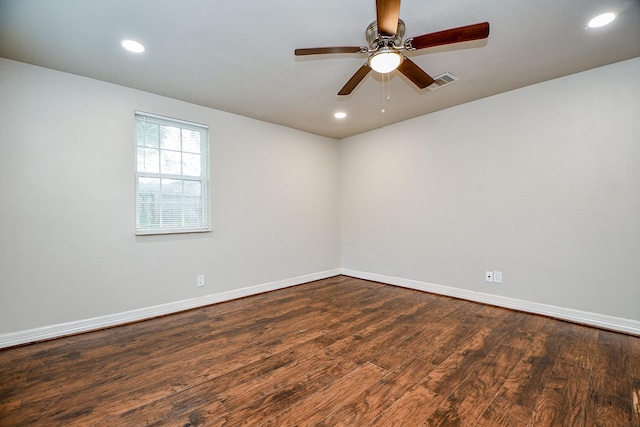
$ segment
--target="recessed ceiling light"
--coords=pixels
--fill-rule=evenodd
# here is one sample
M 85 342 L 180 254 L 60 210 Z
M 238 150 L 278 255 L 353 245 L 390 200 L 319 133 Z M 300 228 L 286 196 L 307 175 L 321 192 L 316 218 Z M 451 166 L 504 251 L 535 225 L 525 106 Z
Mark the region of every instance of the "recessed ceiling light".
M 607 12 L 609 13 L 604 13 L 597 16 L 593 18 L 588 22 L 587 27 L 590 28 L 596 28 L 604 26 L 612 22 L 616 17 L 616 15 L 611 12 Z
M 127 50 L 134 53 L 141 53 L 145 51 L 145 47 L 140 43 L 136 41 L 132 40 L 122 40 L 121 45 Z
M 346 117 L 346 113 L 344 112 L 336 112 L 334 115 L 335 118 L 342 119 Z

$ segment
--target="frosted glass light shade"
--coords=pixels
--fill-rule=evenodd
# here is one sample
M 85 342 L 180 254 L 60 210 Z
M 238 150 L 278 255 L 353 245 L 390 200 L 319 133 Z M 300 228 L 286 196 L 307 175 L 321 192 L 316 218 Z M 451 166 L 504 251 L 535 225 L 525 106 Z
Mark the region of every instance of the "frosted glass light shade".
M 398 52 L 391 50 L 393 51 L 382 51 L 374 54 L 370 57 L 369 62 L 369 66 L 375 71 L 383 74 L 388 73 L 394 70 L 399 66 L 403 59 L 402 55 Z

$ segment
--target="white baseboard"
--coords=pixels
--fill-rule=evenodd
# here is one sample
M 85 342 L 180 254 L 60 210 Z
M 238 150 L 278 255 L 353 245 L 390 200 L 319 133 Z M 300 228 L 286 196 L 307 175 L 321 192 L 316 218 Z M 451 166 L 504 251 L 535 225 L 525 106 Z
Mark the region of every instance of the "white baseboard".
M 144 308 L 103 316 L 16 332 L 0 334 L 0 348 L 4 348 L 49 339 L 115 326 L 191 309 L 284 288 L 340 275 L 340 269 L 334 269 L 325 271 L 233 290 Z
M 344 275 L 427 292 L 543 315 L 559 319 L 601 328 L 640 336 L 640 321 L 616 317 L 494 295 L 413 280 L 342 268 L 325 271 L 209 295 L 109 315 L 4 334 L 0 334 L 0 348 L 10 347 L 124 324 L 240 298 L 336 276 Z
M 517 299 L 456 288 L 413 280 L 342 268 L 339 271 L 344 275 L 427 292 L 458 298 L 541 315 L 609 330 L 631 334 L 640 336 L 640 321 L 599 314 Z

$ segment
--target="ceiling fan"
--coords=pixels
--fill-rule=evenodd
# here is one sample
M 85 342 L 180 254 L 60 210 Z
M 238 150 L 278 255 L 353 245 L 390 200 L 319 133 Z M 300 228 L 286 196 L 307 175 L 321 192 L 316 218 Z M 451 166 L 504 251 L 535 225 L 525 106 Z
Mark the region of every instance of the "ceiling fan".
M 306 48 L 294 50 L 296 56 L 323 54 L 348 53 L 365 54 L 369 55 L 367 62 L 354 74 L 339 92 L 338 95 L 349 95 L 355 88 L 368 74 L 372 69 L 380 73 L 388 73 L 397 69 L 420 89 L 427 87 L 433 83 L 434 79 L 403 54 L 402 50 L 413 51 L 438 46 L 487 38 L 489 34 L 489 23 L 485 22 L 412 37 L 402 41 L 405 31 L 405 23 L 399 18 L 400 0 L 376 0 L 376 8 L 377 20 L 368 25 L 365 35 L 369 46 L 360 47 L 356 46 Z

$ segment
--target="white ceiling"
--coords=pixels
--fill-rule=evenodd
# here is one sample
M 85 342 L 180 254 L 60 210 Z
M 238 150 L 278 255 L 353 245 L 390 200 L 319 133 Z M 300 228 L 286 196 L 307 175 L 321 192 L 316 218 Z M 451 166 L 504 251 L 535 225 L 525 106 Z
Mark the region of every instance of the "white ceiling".
M 406 54 L 433 77 L 447 71 L 461 80 L 436 91 L 419 90 L 395 70 L 385 90 L 380 75 L 371 72 L 349 96 L 341 97 L 336 93 L 367 59 L 365 55 L 349 54 L 294 57 L 295 48 L 337 46 L 366 46 L 365 29 L 375 18 L 375 0 L 278 0 L 0 0 L 0 53 L 2 57 L 86 76 L 334 138 L 342 138 L 487 96 L 634 57 L 640 56 L 640 0 L 458 0 L 452 1 L 402 0 L 400 16 L 406 23 L 406 37 L 487 21 L 492 25 L 489 39 L 423 50 Z M 618 17 L 609 27 L 585 30 L 587 19 L 604 11 L 618 12 Z M 135 55 L 122 50 L 120 40 L 133 38 L 146 45 L 146 53 Z M 332 117 L 336 110 L 348 113 L 346 120 Z

